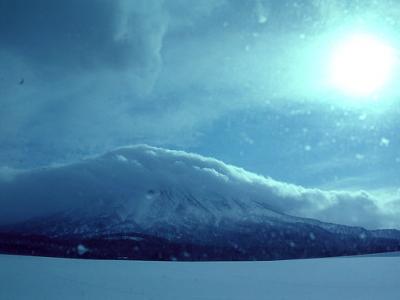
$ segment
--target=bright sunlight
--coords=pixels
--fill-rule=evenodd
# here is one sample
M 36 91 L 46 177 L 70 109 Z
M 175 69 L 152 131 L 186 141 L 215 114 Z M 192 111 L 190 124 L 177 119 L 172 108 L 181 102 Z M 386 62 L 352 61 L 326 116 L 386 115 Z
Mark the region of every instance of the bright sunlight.
M 391 78 L 397 58 L 395 50 L 390 44 L 371 35 L 365 34 L 355 34 L 348 37 L 338 44 L 333 50 L 329 67 L 329 76 L 330 84 L 335 88 L 351 96 L 360 98 L 370 96 L 379 91 L 388 83 Z

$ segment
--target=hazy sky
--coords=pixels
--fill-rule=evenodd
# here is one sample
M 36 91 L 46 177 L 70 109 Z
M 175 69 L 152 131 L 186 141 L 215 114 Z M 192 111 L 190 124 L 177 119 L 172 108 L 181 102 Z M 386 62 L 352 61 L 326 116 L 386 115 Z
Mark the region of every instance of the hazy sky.
M 78 160 L 85 156 L 109 150 L 117 146 L 141 143 L 200 153 L 279 180 L 312 187 L 396 191 L 400 185 L 399 169 L 400 165 L 400 107 L 396 91 L 390 88 L 376 99 L 358 102 L 325 86 L 326 65 L 332 45 L 348 32 L 359 30 L 370 32 L 389 40 L 396 49 L 400 41 L 400 27 L 397 21 L 400 5 L 395 1 L 363 1 L 215 0 L 190 1 L 182 0 L 73 0 L 65 1 L 43 0 L 0 0 L 0 168 L 27 168 Z

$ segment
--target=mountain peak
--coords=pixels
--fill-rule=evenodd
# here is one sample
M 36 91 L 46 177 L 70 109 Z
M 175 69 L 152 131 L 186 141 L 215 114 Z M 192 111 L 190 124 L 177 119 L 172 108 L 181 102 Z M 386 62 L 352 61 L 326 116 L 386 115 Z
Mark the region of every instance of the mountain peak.
M 144 145 L 136 145 L 116 149 L 105 154 L 68 165 L 18 172 L 6 180 L 0 181 L 0 198 L 3 203 L 0 218 L 5 222 L 20 221 L 39 216 L 69 210 L 82 211 L 86 214 L 98 215 L 116 213 L 123 219 L 129 218 L 138 223 L 155 222 L 161 218 L 171 218 L 184 212 L 186 217 L 194 220 L 203 219 L 206 214 L 211 221 L 223 218 L 250 219 L 258 219 L 278 213 L 317 219 L 328 222 L 371 227 L 388 227 L 380 221 L 391 222 L 395 218 L 381 218 L 382 212 L 376 204 L 376 199 L 366 192 L 344 192 L 310 189 L 278 181 L 249 172 L 241 168 L 226 164 L 219 160 L 181 151 L 170 150 Z
M 314 217 L 315 213 L 327 214 L 350 201 L 361 204 L 370 201 L 369 195 L 361 193 L 329 192 L 287 184 L 254 174 L 214 159 L 180 151 L 176 151 L 142 145 L 116 149 L 103 155 L 69 165 L 33 170 L 19 173 L 12 179 L 0 183 L 0 195 L 5 202 L 3 214 L 14 217 L 13 222 L 26 220 L 0 229 L 0 249 L 13 249 L 19 245 L 25 245 L 24 252 L 37 247 L 44 253 L 53 246 L 54 255 L 70 255 L 75 243 L 96 248 L 97 254 L 89 251 L 84 255 L 113 258 L 120 255 L 133 258 L 150 258 L 160 254 L 168 258 L 171 252 L 179 257 L 180 253 L 191 253 L 191 259 L 225 259 L 235 257 L 243 259 L 269 259 L 351 254 L 393 250 L 399 250 L 397 231 L 369 231 L 361 227 L 338 225 L 301 217 Z M 120 244 L 116 255 L 110 243 Z M 131 251 L 132 246 L 141 249 L 140 255 Z M 226 250 L 233 255 L 225 255 Z

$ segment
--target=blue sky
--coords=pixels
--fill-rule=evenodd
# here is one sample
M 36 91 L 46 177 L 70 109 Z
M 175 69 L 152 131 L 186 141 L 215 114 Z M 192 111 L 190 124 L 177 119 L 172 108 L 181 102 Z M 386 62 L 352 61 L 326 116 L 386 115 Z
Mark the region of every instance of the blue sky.
M 400 5 L 393 1 L 317 1 L 209 0 L 188 2 L 181 0 L 118 0 L 54 1 L 0 0 L 0 167 L 27 168 L 77 160 L 124 145 L 141 143 L 190 151 L 213 157 L 275 179 L 310 187 L 396 191 L 400 185 L 399 98 L 395 78 L 387 89 L 373 99 L 359 101 L 324 86 L 327 60 L 333 45 L 348 33 L 358 30 L 371 33 L 388 40 L 397 49 L 400 26 L 396 18 Z

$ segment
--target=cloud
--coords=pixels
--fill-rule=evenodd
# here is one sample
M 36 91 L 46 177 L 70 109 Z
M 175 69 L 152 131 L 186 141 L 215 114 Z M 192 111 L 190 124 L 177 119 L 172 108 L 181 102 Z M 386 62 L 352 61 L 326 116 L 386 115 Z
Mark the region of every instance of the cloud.
M 162 64 L 161 55 L 162 40 L 168 25 L 168 18 L 161 1 L 91 0 L 83 2 L 74 0 L 60 3 L 48 0 L 29 2 L 18 0 L 0 0 L 0 34 L 2 38 L 0 49 L 0 64 L 1 68 L 0 81 L 1 100 L 0 107 L 0 135 L 2 151 L 1 161 L 18 163 L 28 154 L 23 149 L 30 148 L 30 154 L 50 151 L 45 155 L 57 159 L 58 146 L 69 148 L 71 152 L 79 152 L 86 148 L 105 148 L 111 143 L 118 143 L 118 138 L 131 138 L 141 134 L 138 129 L 133 135 L 128 133 L 138 122 L 138 114 L 130 113 L 128 126 L 119 131 L 125 124 L 125 115 L 141 103 L 141 99 L 150 93 L 156 80 Z M 138 128 L 145 126 L 150 122 L 146 121 Z M 18 84 L 24 77 L 24 85 Z
M 207 124 L 218 116 L 220 112 L 211 113 L 204 108 L 199 109 L 201 98 L 176 89 L 174 93 L 154 87 L 163 69 L 162 54 L 166 36 L 183 31 L 208 18 L 215 9 L 224 5 L 226 1 L 204 1 L 188 6 L 186 2 L 177 0 L 141 0 L 137 1 L 119 0 L 114 1 L 98 0 L 80 1 L 76 0 L 60 3 L 48 0 L 29 2 L 18 0 L 0 0 L 0 34 L 2 38 L 0 49 L 0 105 L 0 134 L 1 146 L 0 163 L 20 167 L 42 165 L 58 161 L 67 161 L 91 153 L 105 150 L 116 146 L 139 141 L 155 144 L 181 144 L 192 141 L 200 124 Z M 172 39 L 168 47 L 180 47 L 179 42 Z M 170 77 L 174 69 L 161 76 Z M 18 84 L 24 77 L 24 85 Z M 206 114 L 199 114 L 202 109 Z
M 191 3 L 181 0 L 89 0 L 84 2 L 76 0 L 59 3 L 49 0 L 32 1 L 14 0 L 0 0 L 0 166 L 27 168 L 47 165 L 56 162 L 70 162 L 94 153 L 104 152 L 120 145 L 143 143 L 175 148 L 192 149 L 200 145 L 202 152 L 234 162 L 241 161 L 242 152 L 259 147 L 248 155 L 246 166 L 265 174 L 277 174 L 282 179 L 293 182 L 300 178 L 305 182 L 300 166 L 296 172 L 290 173 L 290 163 L 309 164 L 302 156 L 304 145 L 313 146 L 308 155 L 319 162 L 327 162 L 336 147 L 324 131 L 346 148 L 337 155 L 352 151 L 345 139 L 348 135 L 348 124 L 340 135 L 333 126 L 343 118 L 341 111 L 333 115 L 325 97 L 320 97 L 323 109 L 317 109 L 311 125 L 316 133 L 314 138 L 327 143 L 322 156 L 321 148 L 303 133 L 295 134 L 296 128 L 302 128 L 311 117 L 297 118 L 290 116 L 291 107 L 287 103 L 300 103 L 302 110 L 309 111 L 311 105 L 302 101 L 309 98 L 317 78 L 322 78 L 313 50 L 321 45 L 315 42 L 328 26 L 344 20 L 343 11 L 354 11 L 354 5 L 340 1 L 302 1 L 294 5 L 293 1 L 275 1 L 207 0 Z M 223 134 L 219 133 L 224 124 L 232 123 L 232 116 L 244 121 L 226 133 L 246 137 L 237 131 L 246 126 L 254 143 L 248 146 L 231 143 L 219 145 Z M 311 183 L 318 177 L 330 182 L 336 171 L 324 177 L 331 165 L 323 170 L 306 170 Z M 385 134 L 391 141 L 388 151 L 395 148 L 395 137 Z M 230 151 L 237 153 L 234 158 L 224 155 Z M 352 119 L 347 122 L 362 127 Z M 343 173 L 352 176 L 345 166 Z M 355 136 L 361 131 L 351 129 Z M 311 67 L 309 72 L 298 71 Z M 262 115 L 255 121 L 253 115 Z M 285 129 L 291 129 L 286 133 L 280 134 Z M 372 136 L 369 131 L 361 134 Z M 25 78 L 23 86 L 18 83 Z
M 96 70 L 105 68 L 116 69 L 130 69 L 139 70 L 145 73 L 157 68 L 161 39 L 166 27 L 166 21 L 162 14 L 160 1 L 137 1 L 133 2 L 122 0 L 115 1 L 95 0 L 90 0 L 83 2 L 75 0 L 62 3 L 46 0 L 31 2 L 21 1 L 1 0 L 1 22 L 0 33 L 2 37 L 2 49 L 10 52 L 21 58 L 29 65 L 51 76 L 55 76 L 58 70 L 61 77 L 65 77 L 66 70 L 73 73 L 88 70 Z
M 84 211 L 123 211 L 125 215 L 138 216 L 146 216 L 146 222 L 159 218 L 177 217 L 172 212 L 180 205 L 187 205 L 187 212 L 195 219 L 200 210 L 193 203 L 187 204 L 185 199 L 192 198 L 216 218 L 248 219 L 261 217 L 272 210 L 295 216 L 318 219 L 322 221 L 373 228 L 400 228 L 398 218 L 400 203 L 398 195 L 389 200 L 381 199 L 365 192 L 326 191 L 301 187 L 267 178 L 224 163 L 218 160 L 180 151 L 175 151 L 141 145 L 117 149 L 102 156 L 70 165 L 27 171 L 16 175 L 13 180 L 0 182 L 1 209 L 3 222 L 12 216 L 19 220 L 79 206 Z M 154 202 L 150 213 L 143 213 L 149 206 L 148 197 L 153 199 L 155 193 L 168 193 L 169 196 L 159 203 Z

